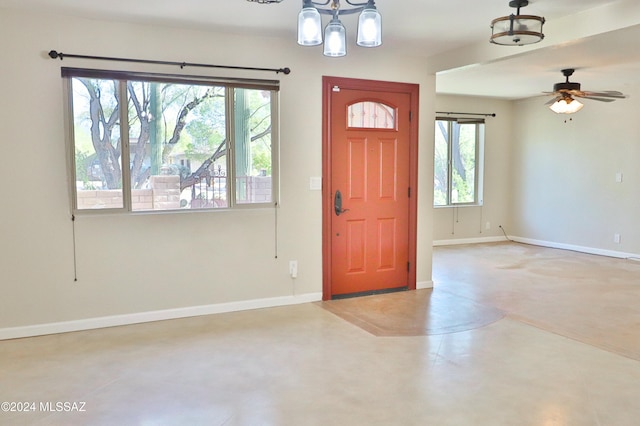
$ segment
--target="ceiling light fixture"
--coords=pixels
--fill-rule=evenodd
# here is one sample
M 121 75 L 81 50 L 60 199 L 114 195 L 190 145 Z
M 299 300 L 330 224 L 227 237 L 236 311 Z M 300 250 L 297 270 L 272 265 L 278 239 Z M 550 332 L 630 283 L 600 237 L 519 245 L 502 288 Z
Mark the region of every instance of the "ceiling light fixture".
M 566 96 L 558 100 L 549 107 L 552 111 L 559 114 L 571 114 L 577 112 L 583 108 L 583 104 L 569 96 Z
M 519 46 L 533 44 L 541 41 L 544 37 L 542 30 L 543 25 L 545 22 L 545 18 L 532 15 L 520 15 L 520 8 L 529 5 L 529 0 L 513 0 L 509 2 L 509 6 L 518 9 L 515 14 L 494 19 L 491 23 L 492 34 L 490 40 L 491 43 L 501 45 L 512 46 L 516 45 Z
M 549 106 L 551 110 L 557 113 L 571 114 L 577 112 L 584 106 L 574 98 L 578 98 L 592 100 L 602 102 L 612 102 L 618 99 L 623 99 L 628 97 L 619 91 L 601 91 L 597 92 L 591 91 L 581 90 L 581 84 L 577 82 L 570 82 L 569 79 L 573 74 L 575 69 L 570 68 L 561 70 L 564 76 L 566 81 L 554 84 L 553 88 L 553 92 L 542 92 L 555 96 L 544 105 Z
M 356 45 L 363 47 L 376 47 L 382 45 L 382 37 L 381 16 L 376 7 L 374 0 L 368 0 L 364 2 L 358 2 L 350 0 L 344 0 L 349 7 L 342 9 L 340 0 L 302 0 L 302 8 L 298 16 L 297 37 L 298 44 L 304 46 L 318 46 L 324 43 L 324 56 L 335 57 L 345 56 L 347 51 L 346 30 L 340 19 L 342 15 L 359 13 L 358 27 Z M 330 15 L 331 19 L 325 28 L 323 37 L 321 14 Z M 284 0 L 247 0 L 253 2 L 265 4 L 272 3 L 279 3 Z

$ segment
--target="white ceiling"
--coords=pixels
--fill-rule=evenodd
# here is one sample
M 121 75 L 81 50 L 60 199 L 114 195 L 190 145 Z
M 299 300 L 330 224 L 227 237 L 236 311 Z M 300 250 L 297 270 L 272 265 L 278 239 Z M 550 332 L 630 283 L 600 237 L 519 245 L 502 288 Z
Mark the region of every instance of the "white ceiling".
M 431 72 L 437 72 L 437 89 L 439 93 L 462 94 L 513 99 L 533 96 L 552 89 L 553 84 L 563 80 L 560 70 L 564 68 L 578 68 L 571 81 L 580 81 L 586 90 L 623 90 L 626 85 L 640 83 L 640 3 L 636 0 L 532 0 L 520 13 L 545 16 L 545 40 L 535 45 L 524 47 L 507 47 L 488 44 L 491 19 L 515 12 L 506 0 L 378 0 L 376 4 L 383 17 L 383 45 L 377 49 L 410 50 L 414 54 L 430 58 Z M 185 0 L 175 1 L 141 0 L 0 0 L 0 7 L 113 20 L 195 28 L 226 32 L 260 34 L 295 38 L 297 16 L 302 0 L 286 0 L 278 4 L 261 4 L 240 0 Z M 343 17 L 350 39 L 355 38 L 356 15 Z

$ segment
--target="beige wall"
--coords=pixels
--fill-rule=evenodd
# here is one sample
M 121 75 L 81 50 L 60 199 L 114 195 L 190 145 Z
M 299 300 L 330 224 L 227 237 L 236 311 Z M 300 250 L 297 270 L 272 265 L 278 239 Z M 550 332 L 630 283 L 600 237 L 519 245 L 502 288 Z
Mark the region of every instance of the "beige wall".
M 517 101 L 506 101 L 483 98 L 437 95 L 436 111 L 496 112 L 497 116 L 486 120 L 484 203 L 483 207 L 447 208 L 433 208 L 435 244 L 489 240 L 503 236 L 497 225 L 502 225 L 511 238 L 521 241 L 620 257 L 640 257 L 640 227 L 637 219 L 640 212 L 640 170 L 637 164 L 640 157 L 640 122 L 636 117 L 640 107 L 640 87 L 622 82 L 620 88 L 630 98 L 610 103 L 584 101 L 585 106 L 579 113 L 568 116 L 555 114 L 545 107 L 546 98 L 538 97 Z M 616 173 L 622 173 L 622 182 L 616 182 Z M 620 234 L 620 243 L 614 242 L 614 234 Z M 490 222 L 491 230 L 485 228 L 486 222 Z
M 415 83 L 420 85 L 420 128 L 418 250 L 417 281 L 425 286 L 431 282 L 432 211 L 432 148 L 435 78 L 426 73 L 425 59 L 398 56 L 383 48 L 363 51 L 352 46 L 346 59 L 323 58 L 320 48 L 301 49 L 292 39 L 252 38 L 195 31 L 39 15 L 25 15 L 4 10 L 0 14 L 0 42 L 3 48 L 0 111 L 1 150 L 3 154 L 0 220 L 0 329 L 25 326 L 261 299 L 320 295 L 322 288 L 321 227 L 321 192 L 309 190 L 309 177 L 321 175 L 321 77 L 327 75 Z M 276 222 L 274 209 L 171 214 L 95 215 L 78 216 L 75 222 L 75 241 L 78 282 L 74 282 L 74 242 L 70 206 L 69 161 L 65 143 L 64 102 L 60 66 L 137 70 L 173 73 L 182 72 L 177 68 L 67 59 L 53 61 L 45 55 L 51 48 L 66 53 L 264 67 L 291 67 L 291 75 L 218 70 L 186 69 L 184 73 L 280 79 L 280 183 L 281 205 L 278 216 L 276 259 Z M 288 261 L 294 259 L 299 262 L 299 277 L 293 281 L 288 274 Z
M 436 111 L 466 112 L 473 113 L 495 113 L 497 117 L 486 117 L 485 122 L 484 201 L 483 206 L 458 207 L 460 208 L 444 207 L 433 208 L 434 225 L 434 240 L 438 243 L 452 243 L 471 240 L 494 239 L 504 236 L 498 226 L 502 225 L 508 231 L 511 227 L 511 216 L 509 212 L 510 180 L 511 169 L 510 158 L 514 135 L 513 128 L 512 102 L 508 101 L 486 98 L 458 96 L 436 95 Z
M 512 161 L 513 177 L 512 195 L 514 219 L 513 235 L 529 239 L 613 252 L 622 255 L 640 253 L 640 228 L 638 220 L 640 213 L 640 121 L 637 116 L 640 109 L 640 87 L 622 83 L 615 88 L 629 95 L 628 99 L 607 103 L 585 100 L 582 111 L 570 116 L 556 115 L 543 105 L 546 99 L 536 98 L 515 102 L 514 115 L 517 119 L 518 136 L 514 141 Z M 616 173 L 622 173 L 623 182 L 616 183 Z M 621 234 L 620 244 L 614 242 L 615 233 Z

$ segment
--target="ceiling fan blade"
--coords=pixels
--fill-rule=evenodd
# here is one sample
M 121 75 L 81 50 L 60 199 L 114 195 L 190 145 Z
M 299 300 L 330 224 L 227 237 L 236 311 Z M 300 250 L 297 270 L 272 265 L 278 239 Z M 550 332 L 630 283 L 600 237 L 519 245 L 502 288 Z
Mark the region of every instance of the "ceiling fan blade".
M 558 101 L 562 100 L 563 98 L 562 96 L 558 96 L 554 98 L 545 103 L 544 105 L 547 106 L 551 105 Z
M 593 100 L 603 102 L 612 102 L 616 100 L 616 98 L 607 98 L 588 96 L 583 96 L 580 98 L 585 99 Z
M 585 96 L 606 97 L 622 99 L 626 98 L 627 96 L 622 93 L 618 91 L 606 91 L 596 92 L 586 91 L 584 92 Z

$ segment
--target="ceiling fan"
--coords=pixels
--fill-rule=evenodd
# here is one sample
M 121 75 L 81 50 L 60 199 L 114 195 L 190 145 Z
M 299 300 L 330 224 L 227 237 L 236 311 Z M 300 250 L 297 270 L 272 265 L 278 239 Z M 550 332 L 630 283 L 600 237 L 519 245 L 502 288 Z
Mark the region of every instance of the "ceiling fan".
M 619 91 L 602 91 L 598 92 L 586 91 L 581 90 L 581 84 L 576 82 L 570 82 L 569 77 L 573 75 L 575 69 L 563 69 L 562 72 L 566 79 L 564 82 L 554 84 L 554 88 L 553 92 L 545 92 L 543 93 L 554 95 L 554 98 L 546 103 L 554 112 L 569 114 L 579 111 L 584 105 L 573 97 L 605 102 L 612 102 L 618 99 L 623 99 L 628 97 Z

